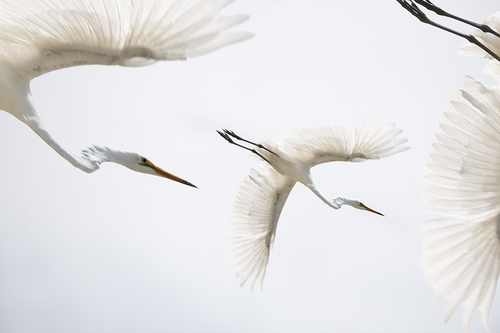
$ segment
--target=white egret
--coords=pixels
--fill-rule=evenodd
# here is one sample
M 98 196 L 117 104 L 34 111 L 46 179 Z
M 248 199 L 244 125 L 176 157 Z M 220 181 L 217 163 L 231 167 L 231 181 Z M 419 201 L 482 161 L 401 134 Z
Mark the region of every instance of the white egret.
M 469 43 L 466 42 L 460 47 L 459 54 L 476 57 L 485 57 L 490 59 L 485 69 L 485 73 L 494 79 L 500 82 L 500 12 L 495 13 L 484 20 L 482 24 L 477 23 L 457 16 L 447 12 L 435 5 L 430 0 L 397 0 L 403 7 L 422 22 L 428 24 L 466 39 Z M 415 4 L 417 4 L 439 15 L 447 17 L 477 28 L 478 29 L 469 34 L 465 34 L 452 29 L 430 20 L 420 8 Z
M 62 148 L 45 129 L 35 109 L 30 89 L 30 80 L 50 71 L 73 66 L 91 64 L 133 66 L 145 66 L 161 60 L 177 60 L 202 55 L 227 45 L 252 37 L 251 33 L 227 30 L 246 20 L 248 15 L 241 14 L 226 16 L 219 16 L 219 11 L 233 0 L 198 0 L 187 5 L 187 0 L 122 0 L 1 0 L 0 5 L 0 109 L 8 112 L 27 125 L 61 156 L 74 166 L 88 173 L 96 171 L 102 162 L 113 162 L 121 164 L 135 171 L 161 176 L 190 186 L 194 185 L 164 171 L 139 154 L 119 151 L 107 147 L 95 146 L 83 150 L 81 154 L 73 154 Z
M 426 222 L 423 226 L 425 233 L 422 263 L 426 280 L 434 289 L 437 296 L 448 298 L 444 317 L 446 322 L 460 304 L 464 304 L 463 326 L 466 331 L 476 310 L 481 310 L 484 327 L 489 331 L 489 317 L 500 270 L 500 89 L 496 87 L 489 87 L 470 77 L 466 77 L 463 90 L 455 91 L 440 120 L 426 164 L 422 171 L 419 193 L 422 209 L 449 216 L 448 218 Z
M 460 304 L 464 304 L 463 327 L 466 332 L 476 310 L 481 310 L 483 326 L 489 331 L 489 317 L 500 272 L 500 103 L 500 88 L 488 87 L 471 77 L 466 77 L 463 89 L 454 93 L 440 120 L 439 128 L 436 132 L 427 162 L 422 171 L 419 193 L 422 209 L 445 215 L 449 217 L 424 223 L 424 252 L 421 260 L 426 280 L 434 289 L 436 296 L 448 298 L 444 316 L 445 323 Z M 421 21 L 465 38 L 470 42 L 462 45 L 460 52 L 466 55 L 486 57 L 490 59 L 485 72 L 500 81 L 500 13 L 493 14 L 480 25 L 445 12 L 427 0 L 414 0 L 419 4 L 430 10 L 473 26 L 479 29 L 470 35 L 465 35 L 430 21 L 413 2 L 397 0 L 408 10 Z
M 260 171 L 252 169 L 243 182 L 238 192 L 229 224 L 229 231 L 235 235 L 230 257 L 236 277 L 240 277 L 240 285 L 243 286 L 247 280 L 251 291 L 256 281 L 261 289 L 269 259 L 270 251 L 274 241 L 278 220 L 286 200 L 296 182 L 300 182 L 308 188 L 330 207 L 338 209 L 344 205 L 382 215 L 358 201 L 341 197 L 329 199 L 324 196 L 315 185 L 310 174 L 311 167 L 325 162 L 338 161 L 360 162 L 369 159 L 376 159 L 392 155 L 409 148 L 401 145 L 406 139 L 396 137 L 402 132 L 392 124 L 366 122 L 360 126 L 348 124 L 333 124 L 300 129 L 278 142 L 269 137 L 259 145 L 246 140 L 227 130 L 217 131 L 221 136 L 231 143 L 253 152 L 264 160 Z M 249 148 L 233 141 L 238 139 L 255 147 Z

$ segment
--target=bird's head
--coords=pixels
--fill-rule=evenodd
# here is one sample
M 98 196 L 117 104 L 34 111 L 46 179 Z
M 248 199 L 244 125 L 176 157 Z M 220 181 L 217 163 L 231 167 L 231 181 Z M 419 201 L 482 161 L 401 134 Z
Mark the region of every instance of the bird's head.
M 85 159 L 97 167 L 100 163 L 107 162 L 113 162 L 124 166 L 134 171 L 142 173 L 149 174 L 166 178 L 189 186 L 197 188 L 195 185 L 164 170 L 154 164 L 146 158 L 139 154 L 132 152 L 125 152 L 111 149 L 107 147 L 97 146 L 92 146 L 83 151 L 82 154 Z
M 384 216 L 385 215 L 368 207 L 360 201 L 346 198 L 342 197 L 338 197 L 330 201 L 326 201 L 330 206 L 336 209 L 338 209 L 344 205 L 348 205 L 354 208 L 371 212 L 379 215 Z

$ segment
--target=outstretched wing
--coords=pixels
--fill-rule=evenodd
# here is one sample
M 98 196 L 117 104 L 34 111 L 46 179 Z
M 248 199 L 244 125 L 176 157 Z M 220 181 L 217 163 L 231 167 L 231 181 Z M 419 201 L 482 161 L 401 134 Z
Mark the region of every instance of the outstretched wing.
M 459 53 L 463 55 L 475 57 L 484 57 L 490 59 L 484 71 L 488 75 L 495 80 L 500 81 L 500 62 L 494 59 L 482 49 L 475 45 L 469 42 L 464 42 L 459 49 Z M 471 35 L 475 36 L 481 43 L 496 54 L 500 56 L 500 39 L 492 34 L 484 32 L 478 29 L 474 31 Z M 497 12 L 484 20 L 483 24 L 487 25 L 496 32 L 500 33 L 500 12 Z
M 455 91 L 440 120 L 439 128 L 436 132 L 427 162 L 422 171 L 419 193 L 421 208 L 434 212 L 457 217 L 470 216 L 489 215 L 500 208 L 500 94 L 492 88 L 488 87 L 471 77 L 466 77 L 464 84 L 465 90 Z
M 236 277 L 240 277 L 240 285 L 243 286 L 247 280 L 251 291 L 256 281 L 261 289 L 276 231 L 278 220 L 286 200 L 296 182 L 285 176 L 281 175 L 265 164 L 266 174 L 253 169 L 245 178 L 239 190 L 233 209 L 229 224 L 229 230 L 235 237 L 231 239 L 232 247 L 230 257 L 231 265 L 235 271 Z
M 399 129 L 396 129 L 394 124 L 376 123 L 368 121 L 361 125 L 351 124 L 336 123 L 300 129 L 293 132 L 282 140 L 282 149 L 295 158 L 302 161 L 308 165 L 313 166 L 322 163 L 334 161 L 362 161 L 368 159 L 377 159 L 383 157 L 389 156 L 409 148 L 401 145 L 408 140 L 396 137 L 403 131 Z
M 476 309 L 482 311 L 482 319 L 484 327 L 489 331 L 489 317 L 499 275 L 500 269 L 500 222 L 498 213 L 492 216 L 464 221 L 454 218 L 430 221 L 423 224 L 423 229 L 426 233 L 424 239 L 424 251 L 421 259 L 421 263 L 425 273 L 426 282 L 432 286 L 437 297 L 444 297 L 448 299 L 445 309 L 445 321 L 447 321 L 460 304 L 464 304 L 463 322 L 464 332 L 468 329 L 473 315 Z
M 251 34 L 244 32 L 228 32 L 229 29 L 247 19 L 247 15 L 220 16 L 219 11 L 233 0 L 198 0 L 188 5 L 186 0 L 46 0 L 1 0 L 0 5 L 0 61 L 9 63 L 18 71 L 25 75 L 28 80 L 49 71 L 70 66 L 89 64 L 140 66 L 149 64 L 159 60 L 170 60 L 183 59 L 204 54 L 234 42 L 249 38 Z
M 500 234 L 499 230 L 500 188 L 500 94 L 492 88 L 487 87 L 473 78 L 467 77 L 464 82 L 465 91 L 455 91 L 440 121 L 427 162 L 422 171 L 419 193 L 422 208 L 430 211 L 456 217 L 445 220 L 428 222 L 424 225 L 426 244 L 424 251 L 423 267 L 428 281 L 433 287 L 438 296 L 450 299 L 445 315 L 445 319 L 449 318 L 459 304 L 465 304 L 464 327 L 468 327 L 473 314 L 477 309 L 482 311 L 484 326 L 488 328 L 488 318 L 499 274 L 500 260 Z

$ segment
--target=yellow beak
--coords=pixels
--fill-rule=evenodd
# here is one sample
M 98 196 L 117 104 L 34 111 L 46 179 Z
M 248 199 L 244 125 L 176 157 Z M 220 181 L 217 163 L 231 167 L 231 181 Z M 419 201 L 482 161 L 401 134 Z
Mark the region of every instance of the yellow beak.
M 169 173 L 162 169 L 158 167 L 148 160 L 143 164 L 150 167 L 154 170 L 157 175 L 177 182 L 196 188 L 198 187 L 189 182 L 170 173 Z
M 368 211 L 382 216 L 386 216 L 385 215 L 372 209 L 368 207 L 362 203 L 360 203 L 361 206 Z

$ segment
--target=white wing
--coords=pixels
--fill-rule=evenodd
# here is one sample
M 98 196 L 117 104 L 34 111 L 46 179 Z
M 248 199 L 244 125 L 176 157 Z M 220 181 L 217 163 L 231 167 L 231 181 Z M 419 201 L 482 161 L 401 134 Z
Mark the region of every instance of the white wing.
M 484 327 L 489 331 L 489 316 L 500 271 L 500 222 L 498 213 L 490 217 L 464 221 L 454 218 L 430 221 L 423 224 L 423 229 L 426 233 L 424 239 L 424 250 L 421 263 L 425 273 L 426 282 L 433 286 L 436 296 L 440 298 L 445 296 L 448 300 L 445 310 L 445 321 L 447 321 L 460 304 L 464 304 L 463 322 L 464 332 L 468 329 L 473 315 L 476 309 L 482 311 L 482 319 Z
M 445 319 L 449 318 L 459 304 L 464 304 L 464 328 L 467 328 L 476 309 L 482 310 L 484 327 L 488 328 L 488 318 L 499 274 L 500 260 L 500 248 L 498 215 L 500 210 L 500 93 L 469 77 L 464 81 L 465 91 L 455 91 L 440 121 L 426 165 L 423 169 L 420 184 L 419 195 L 422 208 L 430 211 L 456 217 L 445 220 L 433 221 L 424 224 L 426 246 L 424 250 L 423 267 L 428 281 L 438 296 L 450 299 L 445 314 Z
M 489 60 L 484 72 L 496 81 L 500 81 L 500 62 L 494 59 L 479 47 L 469 42 L 464 42 L 459 49 L 459 53 L 467 56 L 488 58 Z M 494 52 L 495 54 L 500 55 L 500 39 L 491 34 L 482 32 L 481 30 L 477 30 L 471 33 L 471 35 L 475 36 L 480 42 Z M 497 12 L 484 20 L 483 24 L 487 25 L 495 31 L 500 33 L 500 12 Z
M 160 60 L 175 60 L 204 54 L 234 42 L 249 38 L 251 34 L 243 32 L 228 32 L 227 30 L 247 19 L 248 15 L 219 16 L 219 11 L 233 0 L 197 0 L 188 6 L 185 0 L 41 0 L 1 0 L 0 5 L 0 62 L 8 63 L 29 80 L 34 77 L 55 69 L 84 64 L 120 65 L 131 66 L 145 65 Z
M 293 132 L 282 140 L 282 149 L 295 158 L 302 161 L 311 166 L 332 161 L 362 161 L 368 159 L 377 159 L 383 157 L 389 156 L 408 149 L 408 147 L 400 145 L 408 140 L 396 137 L 402 132 L 400 129 L 395 129 L 395 124 L 375 123 L 368 121 L 361 125 L 336 123 L 300 129 Z
M 426 165 L 422 171 L 419 194 L 422 208 L 434 212 L 457 217 L 469 216 L 488 215 L 500 209 L 500 94 L 494 90 L 482 84 L 473 78 L 467 77 L 464 82 L 465 91 L 455 91 L 440 120 L 439 128 L 436 132 Z
M 262 291 L 262 285 L 269 259 L 270 251 L 274 241 L 278 220 L 286 200 L 296 182 L 278 173 L 266 164 L 262 164 L 268 170 L 265 174 L 252 169 L 243 182 L 239 190 L 233 209 L 229 225 L 229 231 L 236 236 L 231 240 L 232 246 L 230 257 L 232 267 L 235 271 L 236 277 L 240 277 L 241 286 L 248 280 L 251 291 L 257 281 Z

